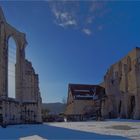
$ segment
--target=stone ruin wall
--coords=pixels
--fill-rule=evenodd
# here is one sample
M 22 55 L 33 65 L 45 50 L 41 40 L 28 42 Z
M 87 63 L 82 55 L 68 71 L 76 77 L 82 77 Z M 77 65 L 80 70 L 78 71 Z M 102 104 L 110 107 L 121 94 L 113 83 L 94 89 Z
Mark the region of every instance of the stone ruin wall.
M 102 105 L 102 113 L 105 118 L 117 118 L 115 117 L 121 118 L 125 118 L 140 119 L 140 48 L 136 48 L 132 51 L 125 57 L 117 63 L 116 63 L 109 68 L 104 78 L 104 84 L 107 96 L 106 100 L 105 101 Z
M 25 50 L 27 43 L 26 39 L 25 34 L 16 30 L 15 28 L 8 24 L 5 18 L 2 10 L 0 6 L 0 114 L 3 118 L 3 120 L 7 123 L 23 123 L 26 121 L 22 119 L 25 118 L 28 114 L 28 117 L 32 123 L 32 121 L 38 122 L 42 122 L 41 115 L 41 102 L 42 102 L 40 93 L 39 88 L 39 81 L 38 76 L 35 72 L 34 68 L 32 66 L 31 62 L 27 61 L 25 55 Z M 8 46 L 8 41 L 11 36 L 15 41 L 16 43 L 16 53 L 15 78 L 16 91 L 15 95 L 16 97 L 15 99 L 11 98 L 8 97 Z M 35 116 L 33 120 L 32 119 L 33 116 Z M 36 115 L 31 115 L 31 114 L 35 114 Z M 26 110 L 24 109 L 29 108 Z

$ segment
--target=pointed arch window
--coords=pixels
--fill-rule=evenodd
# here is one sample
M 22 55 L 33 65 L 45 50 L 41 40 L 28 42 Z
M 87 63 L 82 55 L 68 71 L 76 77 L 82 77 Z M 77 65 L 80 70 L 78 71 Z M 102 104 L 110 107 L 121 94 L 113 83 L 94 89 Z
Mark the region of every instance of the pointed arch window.
M 15 41 L 12 36 L 8 39 L 8 96 L 11 97 L 15 98 L 16 88 L 16 45 Z

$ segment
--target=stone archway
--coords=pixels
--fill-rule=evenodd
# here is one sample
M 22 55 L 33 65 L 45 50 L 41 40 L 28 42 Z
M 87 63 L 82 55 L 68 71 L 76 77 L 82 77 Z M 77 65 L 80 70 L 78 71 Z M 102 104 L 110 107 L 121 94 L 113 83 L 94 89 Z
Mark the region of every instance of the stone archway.
M 14 40 L 16 45 L 16 57 L 15 78 L 15 92 L 16 98 L 20 101 L 22 101 L 23 90 L 24 86 L 24 71 L 25 53 L 25 47 L 27 43 L 25 38 L 25 34 L 18 31 L 13 27 L 7 23 L 4 17 L 1 8 L 0 10 L 0 67 L 2 68 L 0 71 L 0 78 L 1 76 L 0 85 L 0 96 L 7 98 L 8 96 L 8 44 L 9 39 L 11 36 Z
M 29 115 L 30 119 L 32 119 L 31 121 L 40 122 L 42 122 L 41 115 L 41 98 L 39 90 L 39 82 L 38 75 L 36 74 L 31 62 L 26 59 L 25 56 L 25 48 L 27 44 L 25 36 L 25 34 L 19 31 L 13 27 L 9 24 L 7 22 L 5 18 L 2 10 L 0 6 L 0 98 L 2 102 L 0 102 L 1 103 L 0 108 L 0 122 L 1 122 L 5 124 L 16 123 L 24 123 L 27 121 L 23 119 L 26 115 Z M 15 44 L 14 57 L 13 71 L 12 75 L 16 79 L 12 80 L 11 81 L 16 85 L 11 86 L 15 88 L 14 91 L 16 99 L 8 97 L 10 92 L 8 85 L 9 83 L 9 71 L 8 69 L 10 68 L 9 63 L 10 56 L 9 56 L 11 47 L 9 43 L 10 38 L 14 40 Z M 31 113 L 33 109 L 35 113 L 35 115 L 36 116 L 33 120 L 32 116 L 32 115 L 27 112 L 24 112 L 24 106 L 29 109 Z

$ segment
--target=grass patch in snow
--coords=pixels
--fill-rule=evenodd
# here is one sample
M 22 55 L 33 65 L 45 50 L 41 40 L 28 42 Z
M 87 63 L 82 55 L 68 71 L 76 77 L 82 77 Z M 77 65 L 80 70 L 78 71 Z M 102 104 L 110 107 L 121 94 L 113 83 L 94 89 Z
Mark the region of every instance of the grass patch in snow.
M 133 128 L 127 125 L 112 125 L 114 126 L 105 127 L 109 129 L 124 130 L 128 130 L 135 129 L 137 128 Z

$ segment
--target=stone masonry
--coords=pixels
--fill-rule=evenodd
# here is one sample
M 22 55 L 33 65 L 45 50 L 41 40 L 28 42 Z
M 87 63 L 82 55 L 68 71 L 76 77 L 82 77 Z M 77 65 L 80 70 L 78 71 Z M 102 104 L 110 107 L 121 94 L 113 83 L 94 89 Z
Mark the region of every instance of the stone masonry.
M 108 70 L 104 78 L 104 86 L 106 91 L 107 97 L 105 101 L 102 105 L 102 113 L 105 118 L 119 118 L 125 118 L 140 119 L 140 48 L 137 47 L 134 49 L 126 56 L 118 62 L 111 66 Z
M 39 81 L 38 76 L 35 72 L 34 68 L 32 67 L 32 63 L 28 61 L 25 57 L 25 49 L 27 45 L 27 43 L 26 38 L 24 33 L 20 32 L 10 25 L 7 22 L 5 18 L 1 6 L 0 9 L 0 123 L 12 124 L 23 123 L 40 123 L 42 122 L 41 113 L 41 98 L 39 88 Z M 15 41 L 16 43 L 16 59 L 15 72 L 16 84 L 15 82 L 16 88 L 15 95 L 16 95 L 15 99 L 13 98 L 9 98 L 8 95 L 8 46 L 8 41 L 11 36 Z

